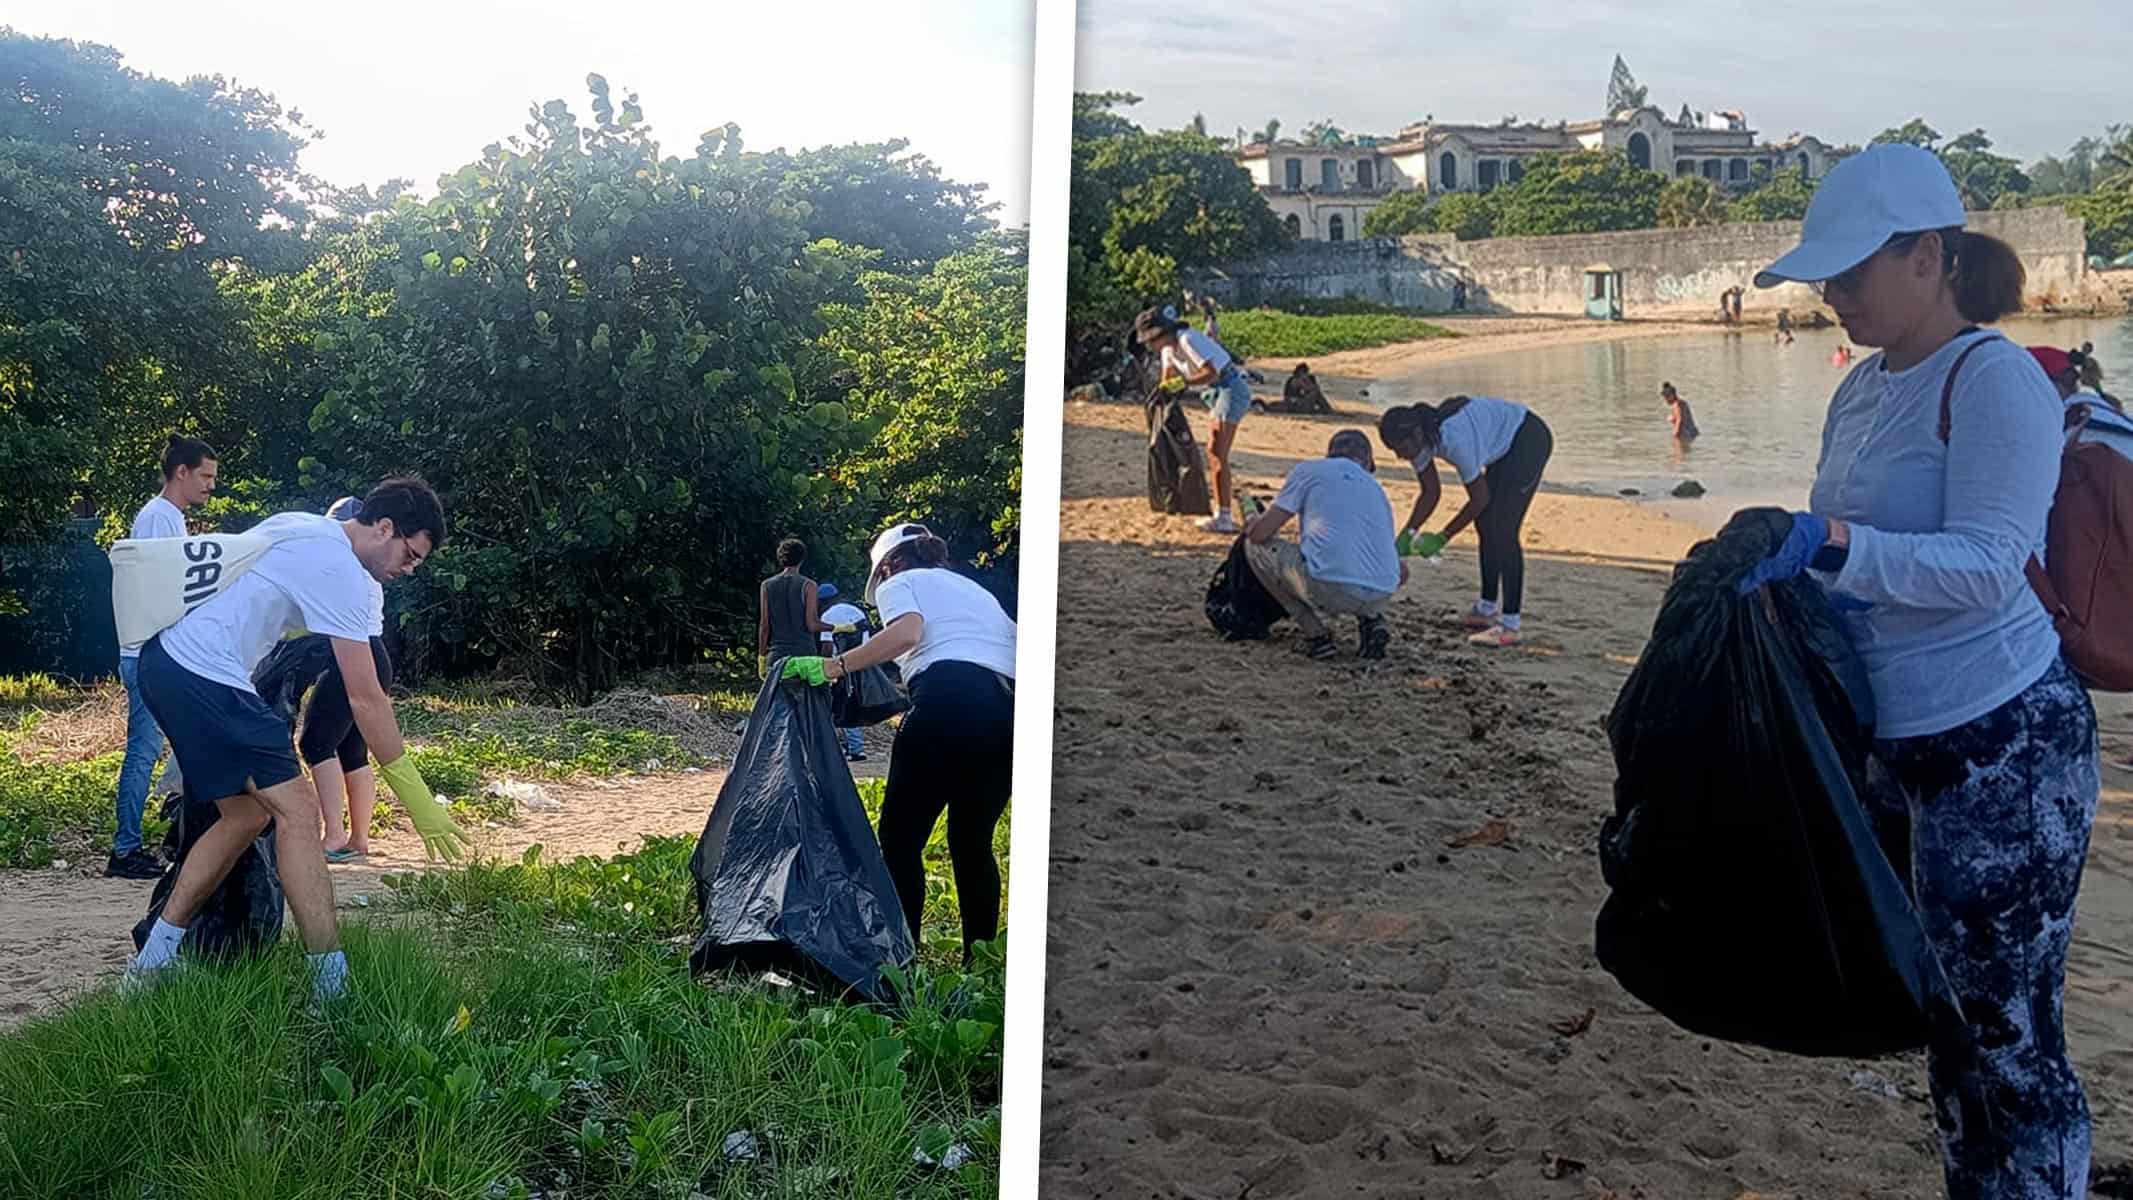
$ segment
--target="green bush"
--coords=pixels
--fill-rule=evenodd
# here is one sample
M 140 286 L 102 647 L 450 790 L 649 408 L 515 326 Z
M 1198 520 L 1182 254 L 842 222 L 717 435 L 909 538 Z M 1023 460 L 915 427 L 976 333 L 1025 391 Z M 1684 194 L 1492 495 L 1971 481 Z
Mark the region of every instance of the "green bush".
M 1230 350 L 1246 358 L 1301 358 L 1401 342 L 1456 336 L 1452 331 L 1419 317 L 1388 311 L 1347 313 L 1317 316 L 1264 308 L 1225 312 L 1221 318 L 1221 340 Z

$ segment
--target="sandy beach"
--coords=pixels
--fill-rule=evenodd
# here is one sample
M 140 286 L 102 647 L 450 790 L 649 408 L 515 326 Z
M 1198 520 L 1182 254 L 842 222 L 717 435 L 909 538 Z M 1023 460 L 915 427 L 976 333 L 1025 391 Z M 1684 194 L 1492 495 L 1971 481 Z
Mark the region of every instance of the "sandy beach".
M 1143 415 L 1137 405 L 1095 403 L 1066 408 L 1043 1128 L 1044 1193 L 1088 1197 L 1296 1197 L 1931 1198 L 1941 1193 L 1921 1055 L 1869 1062 L 1793 1058 L 1686 1035 L 1623 992 L 1592 956 L 1592 919 L 1605 895 L 1594 843 L 1614 778 L 1600 722 L 1641 650 L 1672 564 L 1722 513 L 1691 521 L 1619 500 L 1543 491 L 1528 520 L 1527 644 L 1510 652 L 1469 648 L 1454 623 L 1477 586 L 1472 534 L 1416 575 L 1394 604 L 1392 656 L 1380 664 L 1304 660 L 1286 623 L 1269 643 L 1222 644 L 1201 613 L 1205 587 L 1229 540 L 1147 509 Z M 2133 802 L 2128 775 L 2108 771 L 2069 971 L 2067 1027 L 2094 1113 L 2098 1167 L 2133 1158 Z M 1402 365 L 1514 348 L 1533 338 L 1630 336 L 1716 327 L 1534 322 L 1531 328 L 1312 359 L 1342 416 L 1251 416 L 1236 456 L 1242 487 L 1270 495 L 1295 461 L 1321 455 L 1333 429 L 1370 426 L 1355 389 Z M 2106 753 L 2133 750 L 2133 702 L 2099 697 Z M 1413 474 L 1387 461 L 1379 471 L 1398 512 L 1415 498 Z M 1494 820 L 1512 827 L 1500 845 L 1448 846 Z M 1353 624 L 1336 626 L 1352 657 Z

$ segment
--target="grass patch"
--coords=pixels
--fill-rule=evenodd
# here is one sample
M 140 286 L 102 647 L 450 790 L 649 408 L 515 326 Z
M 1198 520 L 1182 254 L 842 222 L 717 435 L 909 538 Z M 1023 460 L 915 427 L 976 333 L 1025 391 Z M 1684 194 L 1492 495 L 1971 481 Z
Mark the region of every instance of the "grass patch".
M 20 713 L 11 726 L 0 728 L 0 868 L 43 868 L 60 859 L 72 860 L 108 854 L 116 827 L 116 783 L 124 758 L 123 750 L 72 760 L 44 761 L 24 758 L 17 745 L 35 737 L 46 714 L 37 708 Z M 144 842 L 156 845 L 168 827 L 152 802 L 144 817 Z
M 42 672 L 19 676 L 0 675 L 0 706 L 51 705 L 67 701 L 76 690 L 60 683 L 52 677 Z
M 1349 302 L 1301 302 L 1281 308 L 1255 308 L 1222 313 L 1220 326 L 1224 345 L 1246 358 L 1305 358 L 1402 342 L 1459 336 L 1455 332 L 1405 311 Z
M 530 851 L 525 861 L 411 878 L 400 902 L 441 919 L 344 925 L 356 995 L 331 1026 L 302 1018 L 302 956 L 292 940 L 256 962 L 187 971 L 133 1003 L 103 992 L 0 1040 L 0 1195 L 353 1198 L 568 1195 L 584 1198 L 803 1195 L 990 1197 L 997 1193 L 1003 944 L 982 947 L 970 974 L 931 967 L 929 949 L 891 1008 L 851 1005 L 726 977 L 702 984 L 687 975 L 687 938 L 696 931 L 686 863 L 693 839 L 657 838 L 629 857 L 545 865 Z M 947 1172 L 914 1162 L 914 1150 L 937 1157 L 956 1142 L 976 1153 L 971 1165 Z M 928 934 L 955 929 L 953 903 L 929 909 Z

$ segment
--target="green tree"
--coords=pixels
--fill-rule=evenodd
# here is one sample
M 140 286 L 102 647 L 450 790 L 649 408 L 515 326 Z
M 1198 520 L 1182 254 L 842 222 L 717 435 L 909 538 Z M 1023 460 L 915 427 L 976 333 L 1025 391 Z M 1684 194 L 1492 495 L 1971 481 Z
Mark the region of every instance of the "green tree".
M 2085 222 L 2089 253 L 2111 260 L 2133 251 L 2133 189 L 2109 191 L 2099 191 L 2069 200 L 2067 210 Z
M 1973 209 L 1994 208 L 2002 196 L 2025 194 L 2031 189 L 2031 181 L 2015 160 L 1991 152 L 1992 141 L 1982 129 L 1974 129 L 1951 140 L 1938 151 L 1963 197 L 1966 207 Z
M 1803 219 L 1814 194 L 1815 181 L 1807 179 L 1799 168 L 1793 167 L 1776 172 L 1767 183 L 1736 199 L 1731 206 L 1730 215 L 1733 220 L 1743 222 L 1767 222 Z
M 2097 157 L 2095 188 L 2099 190 L 2133 190 L 2133 124 L 2115 124 L 2107 128 L 2105 142 Z
M 778 151 L 766 156 L 765 168 L 783 178 L 782 196 L 808 205 L 801 223 L 812 236 L 880 250 L 884 268 L 920 272 L 934 262 L 965 249 L 995 226 L 989 216 L 999 205 L 985 201 L 986 185 L 959 183 L 944 177 L 936 165 L 923 155 L 909 153 L 909 141 L 900 139 L 883 142 L 824 147 L 792 154 Z
M 388 219 L 381 311 L 341 314 L 313 341 L 331 382 L 311 414 L 317 480 L 350 491 L 392 471 L 419 470 L 442 492 L 457 533 L 414 587 L 418 642 L 444 665 L 509 657 L 581 696 L 611 685 L 623 670 L 685 658 L 752 623 L 756 580 L 779 536 L 839 491 L 819 470 L 869 434 L 840 402 L 834 366 L 813 344 L 824 299 L 852 294 L 857 267 L 879 254 L 806 239 L 802 211 L 767 160 L 743 154 L 732 126 L 707 132 L 689 158 L 662 157 L 634 97 L 614 105 L 604 79 L 588 78 L 595 123 L 584 128 L 560 100 L 534 110 L 528 138 L 488 146 L 480 159 L 443 180 L 434 201 L 405 204 Z
M 1509 190 L 1499 189 L 1489 193 L 1456 192 L 1443 195 L 1431 209 L 1436 231 L 1453 233 L 1461 241 L 1485 239 L 1505 232 L 1500 228 Z
M 1625 154 L 1609 149 L 1537 156 L 1530 161 L 1522 179 L 1510 189 L 1493 228 L 1496 236 L 1535 236 L 1651 228 L 1657 220 L 1658 197 L 1667 182 L 1656 173 L 1633 166 Z
M 0 466 L 11 482 L 0 494 L 0 537 L 34 539 L 60 520 L 74 499 L 135 504 L 153 480 L 155 451 L 175 428 L 216 438 L 243 429 L 220 387 L 241 348 L 232 332 L 240 315 L 219 287 L 218 279 L 240 261 L 284 259 L 306 217 L 295 158 L 309 136 L 298 114 L 285 112 L 271 96 L 207 77 L 178 84 L 136 73 L 108 46 L 26 36 L 0 28 L 0 72 L 14 92 L 0 112 L 0 370 Z
M 1371 238 L 1400 236 L 1414 233 L 1435 232 L 1438 228 L 1429 201 L 1429 194 L 1419 189 L 1397 191 L 1388 196 L 1366 215 L 1362 229 L 1363 236 Z
M 2106 147 L 2105 140 L 2095 136 L 2084 136 L 2071 146 L 2064 158 L 2047 156 L 2033 164 L 2028 172 L 2033 184 L 2032 191 L 2038 195 L 2075 195 L 2091 191 L 2095 184 L 2098 159 Z
M 862 276 L 863 302 L 826 307 L 828 329 L 822 344 L 835 357 L 852 419 L 871 436 L 845 454 L 829 472 L 843 495 L 860 500 L 854 523 L 925 522 L 960 554 L 975 556 L 981 565 L 1010 572 L 1018 556 L 1026 312 L 1028 283 L 1024 248 L 996 237 L 936 264 L 927 274 L 911 278 L 875 272 Z
M 1668 228 L 1684 228 L 1724 224 L 1728 218 L 1728 207 L 1724 194 L 1716 184 L 1699 176 L 1688 176 L 1670 180 L 1661 190 L 1657 211 L 1658 225 Z
M 1902 126 L 1885 129 L 1871 140 L 1871 144 L 1901 144 L 1912 145 L 1931 150 L 1937 148 L 1942 136 L 1921 118 L 1913 118 Z

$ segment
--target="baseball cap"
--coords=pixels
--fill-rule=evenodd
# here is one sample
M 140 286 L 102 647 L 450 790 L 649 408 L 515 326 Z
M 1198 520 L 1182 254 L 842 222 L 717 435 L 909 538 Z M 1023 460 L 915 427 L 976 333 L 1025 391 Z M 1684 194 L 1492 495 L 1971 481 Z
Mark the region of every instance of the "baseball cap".
M 1165 308 L 1150 308 L 1140 313 L 1135 320 L 1135 332 L 1137 336 L 1144 336 L 1171 332 L 1179 328 L 1179 324 L 1172 310 Z
M 825 601 L 836 598 L 839 594 L 839 590 L 834 583 L 823 582 L 818 585 L 818 601 Z
M 916 523 L 901 523 L 883 531 L 873 542 L 869 552 L 870 564 L 868 581 L 864 590 L 864 598 L 869 605 L 874 605 L 880 579 L 880 568 L 890 553 L 906 543 L 934 535 L 925 525 Z
M 1819 282 L 1833 278 L 1866 260 L 1896 235 L 1962 227 L 1967 220 L 1960 196 L 1942 161 L 1930 151 L 1911 145 L 1875 145 L 1836 164 L 1819 184 L 1805 216 L 1800 244 L 1754 277 L 1756 288 L 1772 288 L 1784 282 Z
M 2028 351 L 2043 368 L 2047 376 L 2055 379 L 2075 369 L 2070 353 L 2058 348 L 2046 346 L 2029 346 Z
M 360 517 L 362 510 L 362 503 L 359 497 L 348 496 L 336 501 L 328 510 L 326 515 L 333 520 L 352 520 Z

